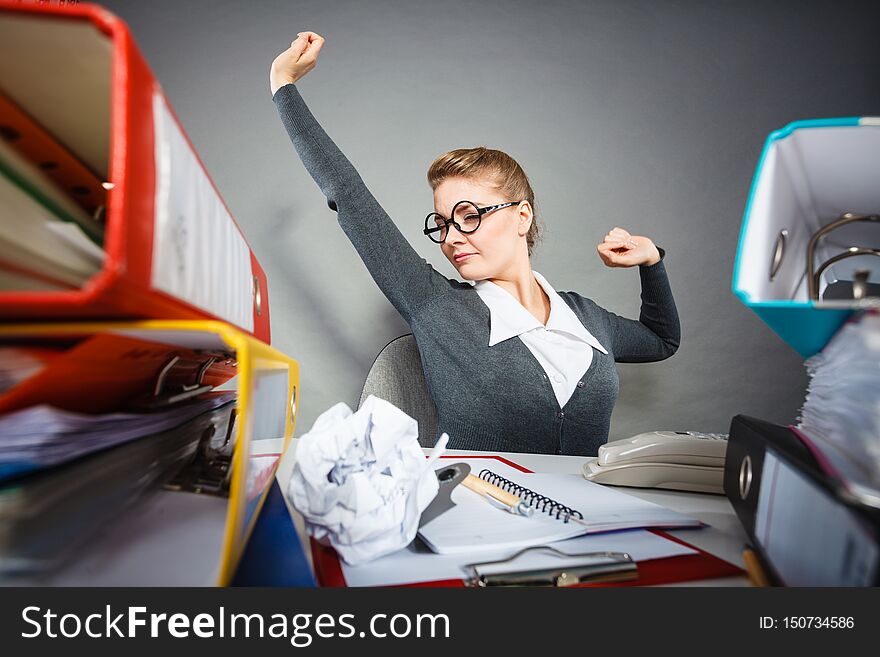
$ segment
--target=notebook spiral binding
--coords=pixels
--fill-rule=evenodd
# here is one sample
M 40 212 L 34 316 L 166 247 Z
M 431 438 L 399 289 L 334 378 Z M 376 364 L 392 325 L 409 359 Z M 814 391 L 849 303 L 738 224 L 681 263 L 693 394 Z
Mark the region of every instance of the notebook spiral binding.
M 583 520 L 583 515 L 578 511 L 496 474 L 488 469 L 482 469 L 478 477 L 504 490 L 520 497 L 521 501 L 530 507 L 559 519 L 566 523 L 572 518 Z

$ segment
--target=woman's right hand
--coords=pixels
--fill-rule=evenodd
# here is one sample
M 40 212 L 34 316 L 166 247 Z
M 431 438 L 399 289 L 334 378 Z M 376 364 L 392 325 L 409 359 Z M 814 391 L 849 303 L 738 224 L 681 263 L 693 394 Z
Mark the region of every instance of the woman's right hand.
M 315 67 L 318 55 L 324 42 L 324 38 L 314 32 L 307 31 L 299 33 L 298 38 L 292 42 L 290 48 L 278 55 L 272 63 L 270 71 L 270 89 L 273 97 L 278 88 L 287 84 L 295 83 Z

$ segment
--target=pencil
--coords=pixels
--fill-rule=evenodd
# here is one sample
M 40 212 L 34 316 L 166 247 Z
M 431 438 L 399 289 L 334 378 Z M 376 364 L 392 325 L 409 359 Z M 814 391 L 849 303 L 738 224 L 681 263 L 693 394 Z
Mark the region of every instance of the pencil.
M 753 586 L 760 587 L 769 587 L 771 584 L 754 550 L 748 548 L 743 551 L 742 555 L 749 578 Z

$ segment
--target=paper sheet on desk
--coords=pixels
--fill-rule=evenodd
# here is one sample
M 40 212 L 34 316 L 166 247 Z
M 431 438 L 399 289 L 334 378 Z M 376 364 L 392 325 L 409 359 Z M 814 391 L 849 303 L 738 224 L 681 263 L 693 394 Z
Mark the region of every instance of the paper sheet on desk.
M 361 566 L 352 566 L 342 563 L 342 569 L 347 585 L 351 587 L 368 586 L 389 586 L 446 580 L 463 579 L 470 576 L 465 566 L 478 561 L 485 562 L 509 558 L 519 550 L 515 549 L 482 551 L 478 553 L 443 555 L 417 551 L 409 547 Z M 584 536 L 551 544 L 557 549 L 568 554 L 609 551 L 628 553 L 635 561 L 639 561 L 694 554 L 696 550 L 645 530 L 629 530 L 597 535 Z M 559 558 L 540 554 L 535 554 L 517 560 L 517 567 L 546 567 L 559 565 Z

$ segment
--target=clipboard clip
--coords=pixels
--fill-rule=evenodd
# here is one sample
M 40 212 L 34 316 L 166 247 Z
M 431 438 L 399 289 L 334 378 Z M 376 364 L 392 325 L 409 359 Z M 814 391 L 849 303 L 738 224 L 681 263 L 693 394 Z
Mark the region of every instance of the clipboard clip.
M 433 500 L 422 513 L 419 523 L 420 528 L 456 505 L 451 498 L 452 491 L 457 486 L 470 474 L 470 466 L 465 463 L 455 463 L 435 470 L 439 485 L 438 492 Z
M 464 567 L 471 573 L 471 577 L 466 581 L 466 585 L 474 587 L 515 586 L 539 586 L 568 587 L 583 583 L 601 583 L 629 581 L 638 579 L 638 567 L 629 554 L 621 552 L 592 552 L 573 554 L 568 554 L 550 546 L 536 546 L 521 550 L 509 558 L 495 561 L 470 564 Z M 544 552 L 569 562 L 558 566 L 523 568 L 516 569 L 515 562 L 524 555 L 536 552 Z M 501 569 L 504 565 L 514 567 Z

